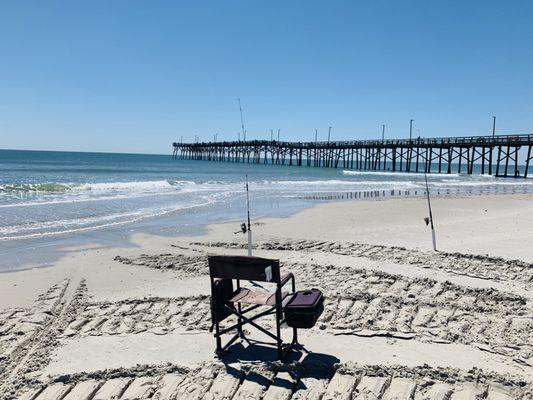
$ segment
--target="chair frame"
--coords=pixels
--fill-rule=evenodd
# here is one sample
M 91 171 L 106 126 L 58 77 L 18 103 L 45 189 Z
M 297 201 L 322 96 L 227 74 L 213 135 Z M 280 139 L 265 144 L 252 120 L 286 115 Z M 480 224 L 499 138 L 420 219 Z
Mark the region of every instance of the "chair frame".
M 223 301 L 226 314 L 219 317 L 218 307 L 212 305 L 211 309 L 216 341 L 216 353 L 219 357 L 239 338 L 247 340 L 242 329 L 244 325 L 250 325 L 274 340 L 277 350 L 277 356 L 279 360 L 283 360 L 292 348 L 298 345 L 297 328 L 292 328 L 292 339 L 290 343 L 284 343 L 281 336 L 281 326 L 285 321 L 283 314 L 283 307 L 282 288 L 291 280 L 292 293 L 296 292 L 294 275 L 290 272 L 281 277 L 279 271 L 279 260 L 274 260 L 256 257 L 242 256 L 208 256 L 212 298 L 214 302 L 217 280 L 226 279 L 236 280 L 236 290 L 233 294 L 237 293 L 241 288 L 241 280 L 253 282 L 258 281 L 276 284 L 274 305 L 256 304 L 245 307 L 240 303 L 235 304 L 228 300 L 219 298 L 218 301 Z M 272 280 L 266 280 L 263 276 L 257 275 L 256 271 L 244 270 L 247 261 L 269 265 L 272 269 Z M 276 335 L 254 322 L 258 319 L 270 315 L 275 315 L 276 325 Z M 243 264 L 237 268 L 227 268 L 234 271 L 222 271 L 214 265 L 220 261 L 231 263 L 233 259 Z M 225 328 L 221 328 L 220 323 L 230 315 L 237 315 L 237 323 Z M 222 335 L 228 333 L 236 329 L 235 334 L 228 340 L 226 344 L 222 345 Z M 261 307 L 268 307 L 267 309 L 248 317 L 250 312 Z

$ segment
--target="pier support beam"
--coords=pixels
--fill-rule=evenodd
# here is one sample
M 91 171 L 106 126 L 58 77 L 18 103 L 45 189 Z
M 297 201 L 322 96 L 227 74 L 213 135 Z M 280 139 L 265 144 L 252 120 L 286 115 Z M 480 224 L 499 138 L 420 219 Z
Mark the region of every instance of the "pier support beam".
M 406 172 L 420 172 L 422 167 L 425 172 L 431 173 L 434 161 L 439 165 L 435 168 L 438 173 L 463 173 L 463 164 L 466 164 L 466 174 L 473 174 L 477 172 L 493 174 L 493 156 L 497 148 L 497 154 L 495 176 L 528 177 L 532 157 L 533 135 L 499 135 L 492 136 L 453 138 L 421 138 L 414 140 L 389 140 L 338 142 L 304 142 L 250 141 L 195 143 L 173 143 L 172 159 L 180 159 L 218 161 L 228 161 L 240 163 L 260 163 L 276 165 L 288 165 L 321 167 L 372 170 L 388 170 Z M 524 146 L 528 151 L 523 164 L 519 164 L 519 149 Z

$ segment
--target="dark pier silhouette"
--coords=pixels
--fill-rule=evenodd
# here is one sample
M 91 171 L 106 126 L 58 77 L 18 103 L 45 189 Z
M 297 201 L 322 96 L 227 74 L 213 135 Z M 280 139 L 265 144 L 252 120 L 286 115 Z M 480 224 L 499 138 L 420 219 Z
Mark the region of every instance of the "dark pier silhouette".
M 335 168 L 377 171 L 444 173 L 477 173 L 494 175 L 500 177 L 527 177 L 530 163 L 532 159 L 533 135 L 498 135 L 459 137 L 378 140 L 294 142 L 259 140 L 220 142 L 173 143 L 173 158 L 216 161 Z

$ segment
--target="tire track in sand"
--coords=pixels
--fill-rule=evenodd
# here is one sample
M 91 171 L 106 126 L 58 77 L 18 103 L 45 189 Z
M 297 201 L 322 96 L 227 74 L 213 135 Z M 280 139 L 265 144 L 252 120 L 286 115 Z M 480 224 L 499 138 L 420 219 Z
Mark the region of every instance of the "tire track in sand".
M 70 302 L 66 301 L 66 294 L 70 281 L 65 279 L 61 284 L 54 285 L 44 294 L 39 296 L 34 307 L 26 313 L 24 317 L 19 319 L 13 327 L 8 331 L 6 336 L 9 341 L 9 335 L 24 332 L 26 336 L 10 353 L 6 352 L 2 354 L 7 361 L 3 365 L 3 370 L 0 379 L 0 392 L 5 399 L 12 399 L 19 388 L 30 384 L 38 373 L 49 361 L 50 354 L 58 343 L 57 339 L 65 325 L 65 321 L 77 313 L 77 307 L 82 300 L 85 289 L 85 285 L 82 281 L 74 293 Z M 37 327 L 28 330 L 28 320 Z
M 235 400 L 244 399 L 253 400 L 257 399 L 274 400 L 307 399 L 328 400 L 336 399 L 359 400 L 367 399 L 380 400 L 405 399 L 418 400 L 483 399 L 516 400 L 533 398 L 533 389 L 530 383 L 497 374 L 485 374 L 479 370 L 464 372 L 455 369 L 422 367 L 412 368 L 397 366 L 370 366 L 362 367 L 350 364 L 334 364 L 335 360 L 328 356 L 311 354 L 300 363 L 289 364 L 265 363 L 226 365 L 219 363 L 208 363 L 191 368 L 172 366 L 138 366 L 132 369 L 108 370 L 82 374 L 60 376 L 20 391 L 20 400 L 100 400 L 119 399 L 123 400 L 144 399 L 171 400 L 177 399 L 200 400 L 230 399 Z
M 316 287 L 321 289 L 326 297 L 325 311 L 315 328 L 336 334 L 350 334 L 362 336 L 390 336 L 402 339 L 414 339 L 438 343 L 460 343 L 475 346 L 483 350 L 512 357 L 515 361 L 533 366 L 533 312 L 523 297 L 498 292 L 494 289 L 474 289 L 428 279 L 416 279 L 376 271 L 337 266 L 323 266 L 296 263 L 283 266 L 297 276 L 299 287 Z M 208 330 L 210 322 L 209 295 L 192 297 L 129 299 L 118 302 L 98 302 L 85 304 L 68 324 L 63 337 L 99 335 L 135 334 L 146 331 L 158 334 L 164 334 L 177 330 Z
M 529 283 L 533 282 L 533 264 L 518 260 L 510 260 L 498 257 L 445 252 L 427 252 L 399 247 L 348 242 L 339 242 L 304 240 L 273 240 L 266 242 L 261 242 L 254 245 L 255 249 L 282 251 L 317 251 L 357 257 L 362 257 L 377 261 L 388 261 L 401 264 L 409 264 L 432 269 L 439 269 L 451 273 L 482 279 L 498 281 L 508 281 Z M 192 242 L 191 245 L 209 247 L 215 247 L 232 249 L 237 248 L 246 248 L 246 244 L 234 242 Z

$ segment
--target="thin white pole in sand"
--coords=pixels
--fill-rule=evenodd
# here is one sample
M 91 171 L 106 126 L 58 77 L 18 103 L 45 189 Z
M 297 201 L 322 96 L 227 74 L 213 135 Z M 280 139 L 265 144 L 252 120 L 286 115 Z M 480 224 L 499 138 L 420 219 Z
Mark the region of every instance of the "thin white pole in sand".
M 424 172 L 426 189 L 427 198 L 429 213 L 429 220 L 431 228 L 432 234 L 433 251 L 437 251 L 435 231 L 433 221 L 431 205 L 430 198 L 430 194 L 428 184 L 427 175 L 426 171 Z
M 252 256 L 252 236 L 250 219 L 250 215 L 249 194 L 248 177 L 246 173 L 246 187 L 247 207 L 247 219 L 248 227 L 247 225 L 248 243 L 248 256 Z

